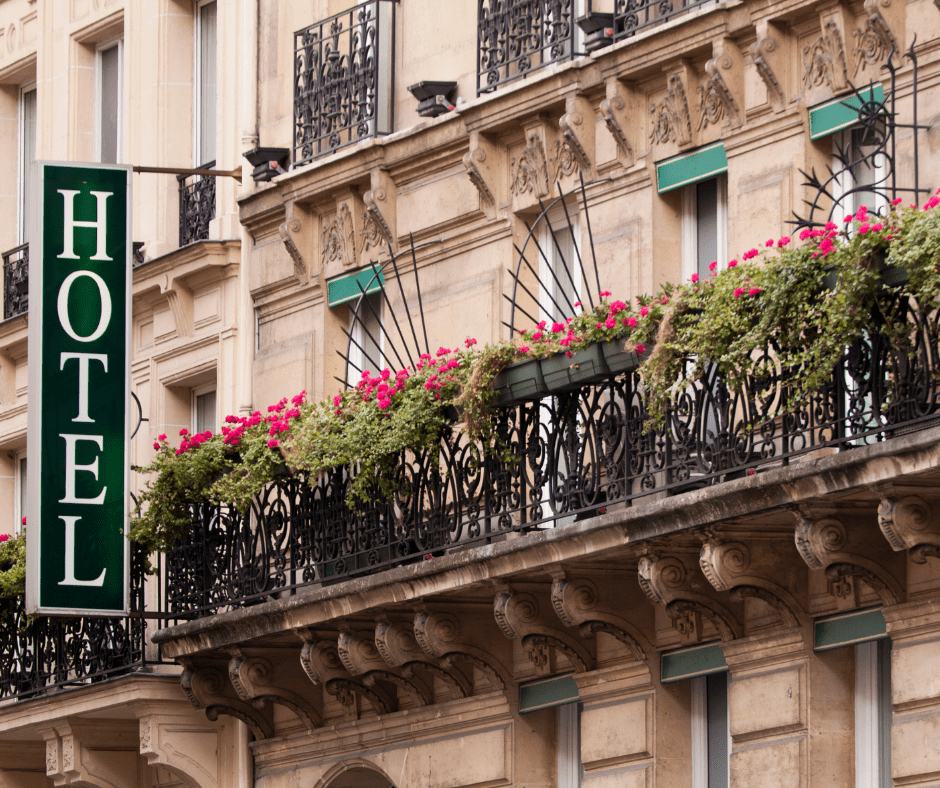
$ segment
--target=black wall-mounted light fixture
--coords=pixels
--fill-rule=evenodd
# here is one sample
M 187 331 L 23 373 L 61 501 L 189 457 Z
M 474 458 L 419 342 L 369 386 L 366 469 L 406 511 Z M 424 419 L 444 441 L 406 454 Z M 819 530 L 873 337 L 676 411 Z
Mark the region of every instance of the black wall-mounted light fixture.
M 275 177 L 286 172 L 289 165 L 289 149 L 285 148 L 258 147 L 243 153 L 244 157 L 255 167 L 252 173 L 253 180 L 257 183 L 270 181 Z
M 587 52 L 593 52 L 613 44 L 614 30 L 614 13 L 591 12 L 575 21 L 585 34 L 584 47 Z
M 420 117 L 436 117 L 455 108 L 450 98 L 456 88 L 457 82 L 429 81 L 423 81 L 407 88 L 419 102 L 417 110 Z

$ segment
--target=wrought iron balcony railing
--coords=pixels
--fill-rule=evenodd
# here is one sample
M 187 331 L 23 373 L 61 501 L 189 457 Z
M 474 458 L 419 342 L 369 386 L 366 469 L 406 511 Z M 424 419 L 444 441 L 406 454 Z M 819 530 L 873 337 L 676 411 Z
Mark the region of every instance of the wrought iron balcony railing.
M 639 378 L 634 374 L 498 412 L 498 433 L 517 461 L 480 456 L 477 447 L 456 429 L 443 434 L 440 460 L 424 456 L 401 456 L 397 471 L 403 492 L 393 500 L 381 499 L 353 511 L 344 501 L 351 468 L 337 468 L 310 483 L 294 476 L 271 485 L 254 503 L 247 517 L 214 504 L 195 507 L 191 536 L 167 555 L 167 599 L 171 616 L 192 617 L 293 593 L 298 587 L 369 573 L 517 531 L 563 526 L 596 514 L 599 508 L 631 504 L 653 494 L 678 493 L 781 465 L 818 449 L 847 450 L 940 422 L 940 350 L 936 315 L 918 313 L 904 300 L 897 308 L 908 317 L 915 342 L 913 355 L 895 352 L 879 332 L 850 348 L 824 388 L 806 402 L 789 407 L 790 392 L 781 381 L 794 379 L 775 366 L 772 348 L 761 358 L 763 374 L 750 377 L 740 391 L 731 391 L 714 371 L 699 379 L 686 378 L 662 430 L 645 430 L 646 404 Z
M 210 221 L 215 218 L 216 204 L 216 178 L 212 176 L 188 175 L 178 175 L 179 189 L 179 243 L 181 247 L 197 241 L 208 239 Z M 212 169 L 215 165 L 215 161 L 200 165 L 200 169 Z
M 4 307 L 3 316 L 5 320 L 28 311 L 28 283 L 29 247 L 28 243 L 19 246 L 3 254 L 4 288 Z
M 667 22 L 679 15 L 697 7 L 716 4 L 716 0 L 616 0 L 614 20 L 614 41 L 618 41 L 633 35 L 644 28 Z
M 22 600 L 0 599 L 0 700 L 17 699 L 22 700 L 42 695 L 53 689 L 93 684 L 117 676 L 144 669 L 155 661 L 147 660 L 145 644 L 146 621 L 140 617 L 116 618 L 27 618 Z M 131 601 L 133 610 L 142 611 L 144 598 L 144 557 L 138 549 L 132 552 Z
M 489 92 L 508 82 L 514 81 L 549 65 L 570 59 L 575 49 L 576 24 L 574 0 L 478 0 L 477 95 Z
M 370 0 L 294 33 L 294 123 L 293 160 L 295 166 L 304 164 L 347 145 L 372 137 L 389 133 L 393 130 L 392 88 L 394 75 L 395 0 Z

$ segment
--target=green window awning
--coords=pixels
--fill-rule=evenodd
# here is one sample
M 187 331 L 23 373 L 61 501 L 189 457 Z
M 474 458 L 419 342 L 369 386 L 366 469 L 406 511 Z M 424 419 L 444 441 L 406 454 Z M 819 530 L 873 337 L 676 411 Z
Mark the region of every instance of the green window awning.
M 858 110 L 864 101 L 876 101 L 881 103 L 884 99 L 884 91 L 882 84 L 877 84 L 870 88 L 859 91 L 859 95 L 854 94 L 827 102 L 810 110 L 809 114 L 810 130 L 810 139 L 815 140 L 858 123 Z
M 818 652 L 880 639 L 887 637 L 886 623 L 881 609 L 857 611 L 845 614 L 824 618 L 814 622 L 814 651 Z
M 693 184 L 728 171 L 728 161 L 723 143 L 719 142 L 693 153 L 680 155 L 656 165 L 657 188 L 659 193 L 664 193 L 683 186 Z
M 328 306 L 332 307 L 347 303 L 359 298 L 364 290 L 368 294 L 378 292 L 384 288 L 384 275 L 378 268 L 374 269 L 369 268 L 360 272 L 336 278 L 327 282 L 328 294 Z
M 566 675 L 527 683 L 520 686 L 520 696 L 519 713 L 522 714 L 578 701 L 579 697 L 578 688 L 572 675 Z
M 712 643 L 665 653 L 661 655 L 661 683 L 668 683 L 724 671 L 728 669 L 727 663 L 720 645 L 716 643 Z

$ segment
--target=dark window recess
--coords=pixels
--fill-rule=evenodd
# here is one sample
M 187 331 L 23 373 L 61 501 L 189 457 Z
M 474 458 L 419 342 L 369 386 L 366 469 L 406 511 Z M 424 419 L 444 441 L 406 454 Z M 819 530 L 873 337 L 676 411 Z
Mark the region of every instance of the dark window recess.
M 296 167 L 343 147 L 377 135 L 391 133 L 393 126 L 391 88 L 394 83 L 394 3 L 389 0 L 371 0 L 294 33 L 294 107 L 293 162 Z
M 29 247 L 28 243 L 17 247 L 3 254 L 4 288 L 4 309 L 3 316 L 5 320 L 28 311 L 28 283 Z
M 504 84 L 526 76 L 553 63 L 569 60 L 574 52 L 575 37 L 574 0 L 478 0 L 477 95 L 490 92 Z
M 194 242 L 209 239 L 209 223 L 215 217 L 216 199 L 216 178 L 212 176 L 188 175 L 178 175 L 179 189 L 179 243 L 181 247 Z M 215 161 L 200 165 L 199 169 L 212 169 L 215 165 Z

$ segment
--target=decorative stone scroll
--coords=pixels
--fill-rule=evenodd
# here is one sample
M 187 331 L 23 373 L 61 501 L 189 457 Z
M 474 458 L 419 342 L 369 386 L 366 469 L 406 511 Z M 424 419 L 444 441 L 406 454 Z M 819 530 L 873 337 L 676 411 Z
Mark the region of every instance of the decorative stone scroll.
M 651 121 L 650 140 L 655 143 L 675 142 L 682 146 L 691 142 L 692 127 L 689 106 L 685 88 L 682 78 L 679 74 L 670 74 L 668 78 L 666 97 L 659 103 L 652 103 L 650 107 Z
M 840 90 L 846 86 L 848 79 L 845 52 L 841 35 L 837 24 L 830 20 L 825 23 L 821 36 L 812 43 L 806 46 L 803 51 L 803 66 L 804 70 L 803 81 L 806 91 L 821 85 L 826 85 L 835 91 Z

